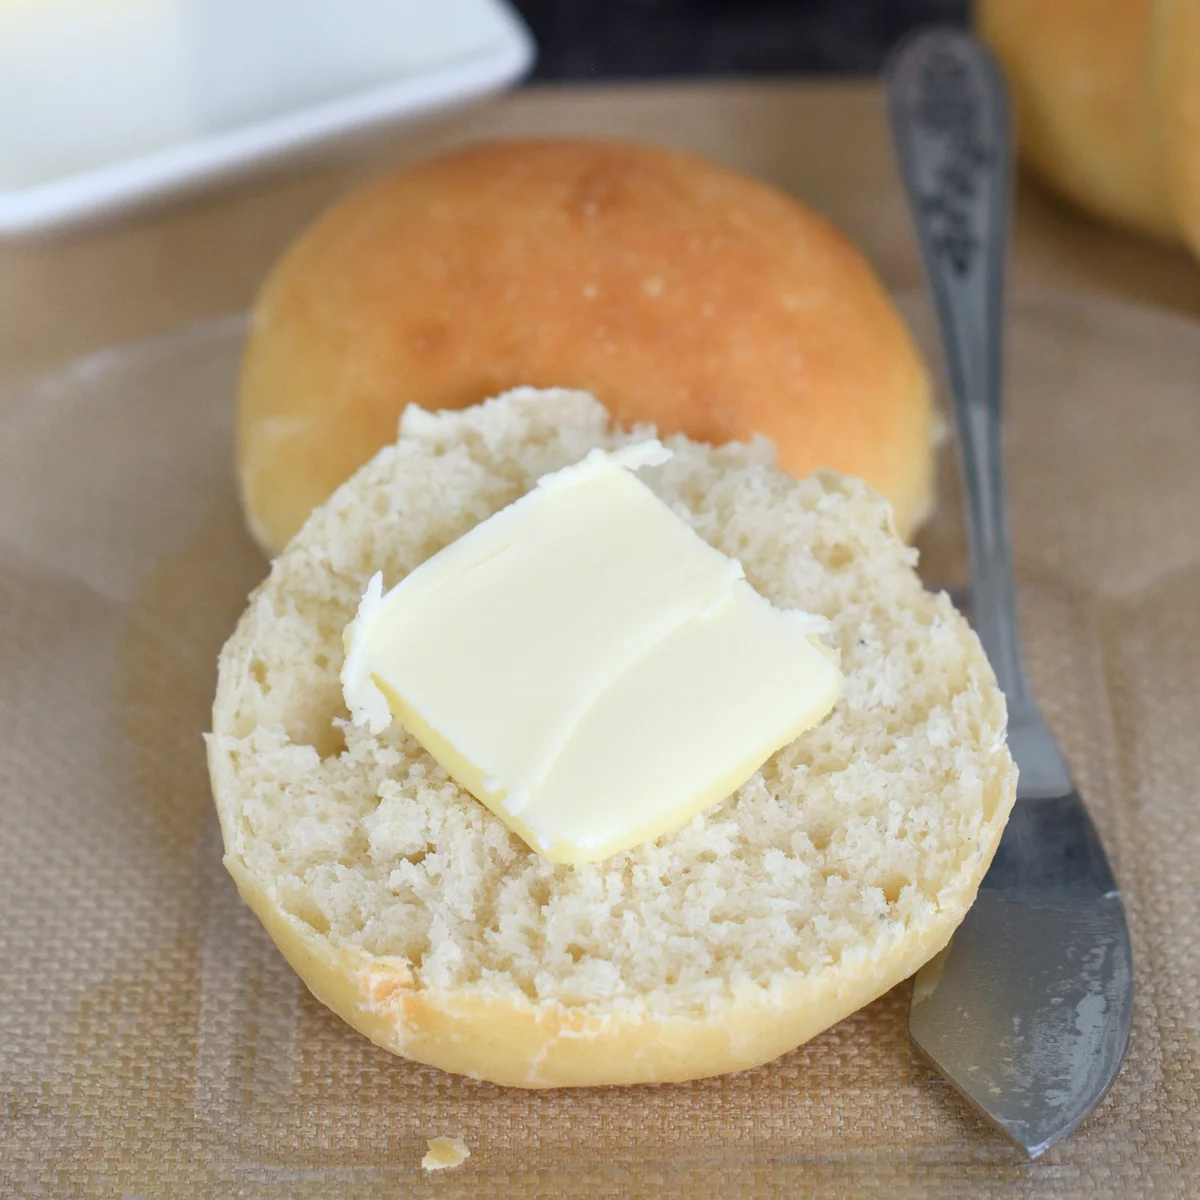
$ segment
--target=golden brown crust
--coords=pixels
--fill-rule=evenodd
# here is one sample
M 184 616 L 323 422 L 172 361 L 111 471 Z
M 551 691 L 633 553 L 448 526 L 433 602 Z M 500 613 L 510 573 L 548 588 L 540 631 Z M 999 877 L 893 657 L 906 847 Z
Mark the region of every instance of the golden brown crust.
M 928 508 L 932 479 L 932 415 L 928 380 L 907 330 L 865 261 L 830 225 L 783 193 L 704 160 L 645 146 L 605 141 L 512 141 L 478 145 L 401 171 L 349 197 L 318 221 L 275 268 L 257 303 L 243 367 L 239 429 L 239 465 L 248 523 L 265 549 L 278 551 L 316 505 L 396 433 L 398 415 L 410 401 L 428 408 L 462 408 L 516 385 L 590 389 L 626 426 L 645 421 L 715 443 L 766 433 L 779 447 L 782 465 L 800 475 L 825 466 L 865 478 L 892 501 L 901 532 L 911 532 Z
M 1032 170 L 1058 191 L 1096 215 L 1158 238 L 1186 241 L 1200 254 L 1200 157 L 1194 151 L 1200 137 L 1200 11 L 1193 0 L 1053 0 L 979 0 L 974 10 L 977 27 L 1003 64 L 1013 95 L 1023 158 Z
M 1023 154 L 1029 167 L 1063 194 L 1108 219 L 1164 237 L 1173 236 L 1176 226 L 1164 193 L 1151 84 L 1151 46 L 1147 31 L 1153 0 L 1129 0 L 1117 4 L 1094 0 L 982 0 L 975 8 L 977 25 L 1004 65 L 1011 88 Z
M 1154 33 L 1156 66 L 1155 93 L 1161 121 L 1160 142 L 1166 149 L 1164 172 L 1166 193 L 1178 230 L 1195 254 L 1200 255 L 1200 154 L 1196 151 L 1200 143 L 1200 7 L 1192 0 L 1169 2 L 1160 1 L 1155 12 Z

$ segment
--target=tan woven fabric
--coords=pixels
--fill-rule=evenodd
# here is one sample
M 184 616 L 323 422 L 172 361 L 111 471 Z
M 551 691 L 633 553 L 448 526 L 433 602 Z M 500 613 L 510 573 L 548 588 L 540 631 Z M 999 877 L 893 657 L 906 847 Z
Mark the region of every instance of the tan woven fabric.
M 1074 1138 L 1031 1165 L 990 1131 L 909 1050 L 904 987 L 777 1063 L 742 1075 L 681 1086 L 556 1094 L 508 1092 L 401 1062 L 353 1033 L 311 999 L 240 902 L 223 870 L 199 735 L 208 722 L 216 653 L 264 566 L 242 531 L 232 481 L 231 400 L 240 326 L 226 321 L 90 360 L 0 413 L 0 942 L 0 1197 L 281 1197 L 884 1196 L 1193 1197 L 1200 1194 L 1200 448 L 1200 327 L 1162 314 L 1098 302 L 1035 297 L 1016 306 L 1011 351 L 1011 471 L 1021 595 L 1033 677 L 1111 851 L 1129 905 L 1139 982 L 1130 1060 L 1108 1100 Z M 930 581 L 962 584 L 961 529 L 948 493 L 923 546 Z M 472 1151 L 464 1167 L 429 1178 L 418 1166 L 429 1136 L 462 1136 Z

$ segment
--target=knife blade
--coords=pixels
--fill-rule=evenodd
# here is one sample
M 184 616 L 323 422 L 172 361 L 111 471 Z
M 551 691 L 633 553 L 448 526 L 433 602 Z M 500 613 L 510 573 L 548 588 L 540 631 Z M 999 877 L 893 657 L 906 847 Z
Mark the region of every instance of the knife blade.
M 972 36 L 957 29 L 933 27 L 908 36 L 894 51 L 885 70 L 893 137 L 938 317 L 955 409 L 965 493 L 973 621 L 1009 704 L 1009 744 L 1019 770 L 1017 803 L 976 900 L 948 947 L 916 975 L 910 1014 L 912 1042 L 978 1111 L 1034 1158 L 1073 1131 L 1105 1096 L 1124 1060 L 1132 1014 L 1133 969 L 1123 901 L 1102 844 L 1032 693 L 1021 653 L 1005 496 L 1002 450 L 1001 367 L 1004 281 L 1011 165 L 1006 94 L 1002 77 L 990 55 Z

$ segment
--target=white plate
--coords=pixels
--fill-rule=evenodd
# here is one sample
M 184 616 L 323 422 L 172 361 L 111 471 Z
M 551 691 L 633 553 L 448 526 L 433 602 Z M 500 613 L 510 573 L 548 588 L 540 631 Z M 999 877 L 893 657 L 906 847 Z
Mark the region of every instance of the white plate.
M 521 77 L 533 62 L 534 48 L 529 33 L 503 0 L 103 0 L 0 0 L 0 233 L 31 233 L 166 192 L 371 123 L 415 117 L 497 91 Z

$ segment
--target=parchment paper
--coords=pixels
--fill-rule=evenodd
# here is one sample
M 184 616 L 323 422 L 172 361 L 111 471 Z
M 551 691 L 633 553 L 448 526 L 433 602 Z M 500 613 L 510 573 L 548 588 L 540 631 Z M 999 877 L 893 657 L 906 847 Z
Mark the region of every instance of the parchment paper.
M 0 1195 L 40 1197 L 759 1196 L 1195 1196 L 1200 1193 L 1200 436 L 1200 326 L 1152 310 L 1045 295 L 1015 305 L 1011 342 L 1011 483 L 1024 626 L 1035 686 L 1104 837 L 1130 909 L 1138 987 L 1129 1062 L 1105 1104 L 1073 1138 L 1032 1165 L 973 1116 L 948 1086 L 915 1059 L 906 1035 L 907 984 L 779 1062 L 745 1074 L 681 1086 L 536 1094 L 502 1090 L 406 1063 L 371 1045 L 313 1001 L 240 901 L 222 868 L 200 737 L 208 725 L 216 652 L 266 566 L 242 530 L 232 476 L 231 403 L 242 324 L 230 318 L 90 358 L 0 413 L 0 1018 Z M 942 508 L 922 540 L 925 575 L 939 586 L 965 582 L 953 470 L 944 463 Z M 463 1168 L 427 1178 L 418 1167 L 428 1136 L 462 1136 L 472 1152 Z

